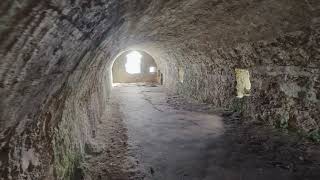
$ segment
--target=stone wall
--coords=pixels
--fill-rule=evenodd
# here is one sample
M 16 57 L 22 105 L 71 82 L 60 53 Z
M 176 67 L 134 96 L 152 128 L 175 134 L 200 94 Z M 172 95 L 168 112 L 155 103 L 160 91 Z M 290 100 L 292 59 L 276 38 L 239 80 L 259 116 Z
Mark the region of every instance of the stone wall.
M 316 0 L 229 0 L 205 0 L 201 1 L 183 0 L 94 0 L 90 1 L 74 0 L 49 0 L 41 1 L 31 0 L 19 1 L 3 0 L 0 5 L 0 163 L 0 179 L 68 179 L 72 177 L 74 168 L 85 152 L 85 147 L 94 142 L 95 126 L 104 110 L 110 94 L 111 82 L 111 66 L 119 53 L 130 50 L 142 50 L 152 55 L 164 77 L 164 84 L 169 90 L 197 100 L 211 103 L 218 107 L 240 110 L 247 120 L 256 120 L 309 133 L 318 129 L 319 125 L 319 45 L 319 33 L 320 3 Z M 252 88 L 250 97 L 236 98 L 235 68 L 248 69 L 251 75 Z
M 234 48 L 229 48 L 213 50 L 212 57 L 209 61 L 195 64 L 177 65 L 184 70 L 184 82 L 179 81 L 179 72 L 178 68 L 174 69 L 167 68 L 167 77 L 175 77 L 167 81 L 168 86 L 176 85 L 180 93 L 198 100 L 211 103 L 218 107 L 229 109 L 234 109 L 243 112 L 247 120 L 251 120 L 264 121 L 277 127 L 289 128 L 299 132 L 309 133 L 315 130 L 319 130 L 320 120 L 317 114 L 319 114 L 319 72 L 320 62 L 318 49 L 319 43 L 319 27 L 315 28 L 310 28 L 303 31 L 298 31 L 286 34 L 276 39 L 267 41 L 260 41 L 253 43 L 244 43 L 240 44 Z M 250 73 L 252 88 L 250 97 L 245 97 L 242 99 L 237 99 L 235 73 L 236 68 L 248 69 Z M 225 66 L 219 67 L 225 63 Z
M 116 8 L 121 4 L 110 1 L 108 6 L 103 6 L 96 1 L 91 3 L 75 1 L 40 1 L 28 0 L 23 2 L 11 1 L 1 2 L 0 57 L 0 140 L 0 179 L 70 179 L 73 175 L 73 171 L 83 155 L 85 145 L 90 144 L 93 137 L 97 120 L 103 111 L 108 91 L 109 79 L 98 75 L 105 71 L 104 67 L 96 60 L 99 55 L 97 49 L 102 39 L 112 28 L 117 29 L 121 23 L 121 16 L 112 8 Z M 99 26 L 104 31 L 94 30 Z

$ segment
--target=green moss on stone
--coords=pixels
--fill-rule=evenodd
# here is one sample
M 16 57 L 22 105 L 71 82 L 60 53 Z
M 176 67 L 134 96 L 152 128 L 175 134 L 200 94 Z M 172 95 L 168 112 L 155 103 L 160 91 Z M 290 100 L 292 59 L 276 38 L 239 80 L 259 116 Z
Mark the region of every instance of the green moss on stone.
M 61 179 L 66 180 L 72 179 L 75 173 L 75 169 L 79 165 L 82 158 L 82 156 L 80 152 L 79 153 L 79 148 L 76 148 L 75 142 L 73 141 L 72 136 L 69 129 L 64 126 L 61 125 L 55 132 L 55 139 L 53 143 L 54 147 L 54 161 L 55 175 L 57 179 Z
M 308 135 L 308 138 L 313 141 L 319 143 L 320 143 L 320 130 L 313 130 L 315 131 L 311 131 Z
M 235 98 L 230 108 L 230 110 L 231 110 L 235 112 L 241 113 L 245 111 L 246 107 L 245 102 L 246 104 L 246 99 L 244 98 Z

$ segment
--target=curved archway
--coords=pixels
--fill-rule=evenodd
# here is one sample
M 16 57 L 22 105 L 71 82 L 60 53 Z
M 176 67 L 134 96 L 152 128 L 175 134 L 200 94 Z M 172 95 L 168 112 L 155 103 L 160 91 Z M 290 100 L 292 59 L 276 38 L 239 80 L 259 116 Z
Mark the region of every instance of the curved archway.
M 154 58 L 148 53 L 144 51 L 140 50 L 128 50 L 118 54 L 114 60 L 111 65 L 112 83 L 136 83 L 140 82 L 153 83 L 161 83 L 161 72 L 158 68 L 158 65 Z

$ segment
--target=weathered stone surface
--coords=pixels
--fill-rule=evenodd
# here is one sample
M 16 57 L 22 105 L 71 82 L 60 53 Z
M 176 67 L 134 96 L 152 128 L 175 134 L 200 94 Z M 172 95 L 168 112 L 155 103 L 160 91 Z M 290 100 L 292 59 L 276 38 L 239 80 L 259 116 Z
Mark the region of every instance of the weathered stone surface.
M 132 49 L 145 51 L 154 57 L 164 76 L 164 83 L 169 89 L 198 100 L 213 103 L 216 107 L 235 108 L 242 111 L 246 116 L 256 120 L 266 121 L 306 132 L 319 129 L 320 85 L 319 69 L 320 65 L 320 2 L 315 0 L 271 0 L 233 0 L 229 1 L 217 0 L 204 0 L 200 1 L 186 0 L 94 0 L 90 1 L 70 0 L 49 0 L 41 1 L 31 0 L 19 1 L 3 0 L 0 4 L 0 166 L 0 179 L 67 179 L 73 175 L 74 168 L 83 155 L 85 144 L 91 142 L 96 130 L 96 124 L 105 108 L 111 86 L 111 66 L 117 54 Z M 251 72 L 252 88 L 251 97 L 236 100 L 235 85 L 235 68 L 246 68 Z M 179 71 L 184 68 L 184 82 L 179 81 Z

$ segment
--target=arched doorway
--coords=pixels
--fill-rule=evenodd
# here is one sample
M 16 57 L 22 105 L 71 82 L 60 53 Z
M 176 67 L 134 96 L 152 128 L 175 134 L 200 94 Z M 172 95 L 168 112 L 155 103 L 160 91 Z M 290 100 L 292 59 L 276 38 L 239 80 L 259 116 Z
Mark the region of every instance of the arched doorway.
M 151 57 L 148 53 L 141 51 L 126 51 L 116 58 L 114 62 L 112 67 L 112 71 L 113 83 L 137 83 L 141 82 L 152 83 L 157 83 L 159 82 L 158 73 L 158 67 L 155 61 L 152 56 Z

